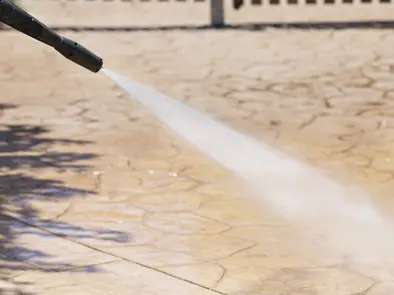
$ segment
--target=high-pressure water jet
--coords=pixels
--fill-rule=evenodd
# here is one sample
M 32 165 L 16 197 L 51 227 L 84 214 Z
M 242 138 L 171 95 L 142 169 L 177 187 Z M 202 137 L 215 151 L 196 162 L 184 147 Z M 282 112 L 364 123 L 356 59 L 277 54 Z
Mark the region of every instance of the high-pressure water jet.
M 394 256 L 394 224 L 390 218 L 378 210 L 369 197 L 361 191 L 341 185 L 314 168 L 267 145 L 233 129 L 223 123 L 208 116 L 171 97 L 159 92 L 152 88 L 106 69 L 102 70 L 134 99 L 150 110 L 159 120 L 177 135 L 186 140 L 199 150 L 232 173 L 240 184 L 244 184 L 248 195 L 261 204 L 284 218 L 301 231 L 304 237 L 309 237 L 323 255 L 334 253 L 349 260 L 394 270 L 394 259 L 387 259 Z
M 103 60 L 98 56 L 86 48 L 74 41 L 60 35 L 38 20 L 27 12 L 16 5 L 6 0 L 0 0 L 0 22 L 1 22 L 35 39 L 47 45 L 52 47 L 62 55 L 77 64 L 95 73 L 99 72 L 103 65 Z

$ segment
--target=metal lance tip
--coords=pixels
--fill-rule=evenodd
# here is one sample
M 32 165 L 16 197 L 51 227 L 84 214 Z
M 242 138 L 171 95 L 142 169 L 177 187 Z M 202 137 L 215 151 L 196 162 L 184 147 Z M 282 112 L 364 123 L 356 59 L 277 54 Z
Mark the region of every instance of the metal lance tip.
M 74 41 L 64 37 L 62 37 L 60 42 L 54 45 L 54 48 L 61 54 L 68 59 L 89 70 L 96 73 L 102 68 L 103 64 L 103 60 L 92 52 L 87 49 L 81 45 Z

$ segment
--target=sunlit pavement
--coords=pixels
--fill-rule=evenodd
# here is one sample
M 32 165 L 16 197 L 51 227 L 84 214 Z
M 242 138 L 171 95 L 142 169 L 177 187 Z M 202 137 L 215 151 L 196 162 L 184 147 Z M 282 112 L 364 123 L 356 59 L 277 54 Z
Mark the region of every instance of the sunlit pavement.
M 202 294 L 260 295 L 264 294 L 375 295 L 391 294 L 394 288 L 392 275 L 360 268 L 341 258 L 328 256 L 297 247 L 301 239 L 290 225 L 262 209 L 255 210 L 256 204 L 232 186 L 233 180 L 228 173 L 163 127 L 147 110 L 131 100 L 103 74 L 92 74 L 72 64 L 48 48 L 15 32 L 5 32 L 1 34 L 0 53 L 1 125 L 0 188 L 2 199 L 2 276 L 17 284 L 28 294 Z M 65 33 L 103 56 L 107 67 L 154 87 L 248 134 L 317 166 L 338 180 L 357 183 L 369 192 L 381 209 L 392 213 L 393 162 L 392 153 L 394 134 L 393 54 L 394 36 L 391 31 L 366 30 L 332 31 L 267 30 L 258 32 L 238 31 L 164 31 L 117 33 Z

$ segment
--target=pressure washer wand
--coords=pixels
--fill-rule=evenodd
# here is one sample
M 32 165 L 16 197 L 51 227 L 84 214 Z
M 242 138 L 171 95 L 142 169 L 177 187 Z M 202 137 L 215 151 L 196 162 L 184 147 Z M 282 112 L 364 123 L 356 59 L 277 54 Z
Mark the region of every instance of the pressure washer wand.
M 5 24 L 31 37 L 52 47 L 65 57 L 83 67 L 95 73 L 96 73 L 103 67 L 103 60 L 92 52 L 75 42 L 58 34 L 36 19 L 31 15 L 22 9 L 7 0 L 0 0 L 0 22 Z

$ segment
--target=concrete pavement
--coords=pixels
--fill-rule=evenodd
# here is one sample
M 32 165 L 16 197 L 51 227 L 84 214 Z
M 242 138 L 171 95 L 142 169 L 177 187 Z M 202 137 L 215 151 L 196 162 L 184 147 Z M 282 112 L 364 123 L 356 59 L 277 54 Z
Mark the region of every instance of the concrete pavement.
M 232 180 L 224 170 L 201 155 L 181 139 L 173 136 L 146 110 L 131 100 L 102 74 L 94 75 L 68 62 L 51 50 L 15 32 L 1 32 L 0 63 L 1 115 L 0 176 L 3 278 L 11 280 L 28 294 L 196 294 L 260 295 L 265 294 L 374 295 L 391 294 L 394 288 L 392 273 L 353 265 L 340 257 L 320 255 L 311 249 L 298 249 L 299 237 L 290 225 L 262 209 L 256 210 L 253 202 L 231 186 Z M 186 31 L 115 33 L 66 33 L 102 55 L 107 67 L 154 87 L 240 130 L 319 167 L 340 181 L 344 179 L 358 183 L 371 193 L 376 204 L 391 214 L 394 207 L 391 192 L 394 185 L 392 139 L 394 135 L 392 71 L 394 63 L 392 31 L 366 30 L 332 31 L 267 30 L 258 32 L 238 31 Z

